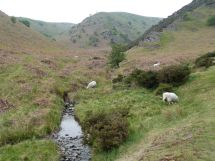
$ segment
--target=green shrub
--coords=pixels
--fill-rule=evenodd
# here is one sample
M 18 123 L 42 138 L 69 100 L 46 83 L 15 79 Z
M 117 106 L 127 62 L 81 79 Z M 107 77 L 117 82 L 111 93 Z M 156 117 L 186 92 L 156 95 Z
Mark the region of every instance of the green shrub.
M 215 60 L 215 52 L 210 52 L 196 59 L 195 64 L 196 67 L 206 67 L 207 68 L 215 64 L 214 63 L 213 61 Z
M 215 26 L 215 15 L 214 15 L 210 17 L 209 17 L 207 21 L 207 25 L 210 26 Z
M 112 49 L 111 53 L 109 57 L 109 64 L 110 64 L 112 68 L 117 68 L 119 67 L 119 63 L 123 61 L 124 60 L 125 60 L 124 46 L 115 44 L 116 45 L 112 45 Z
M 182 84 L 188 79 L 190 72 L 190 70 L 188 66 L 186 65 L 173 65 L 171 66 L 165 67 L 158 72 L 158 79 L 160 83 L 164 83 L 171 84 L 174 86 L 177 86 Z
M 111 112 L 105 113 L 94 114 L 90 116 L 84 121 L 84 125 L 83 125 L 85 133 L 90 134 L 90 136 L 87 140 L 96 150 L 100 150 L 101 149 L 107 151 L 107 150 L 111 150 L 113 148 L 117 148 L 121 143 L 125 141 L 128 136 L 128 120 L 127 122 L 128 109 L 119 109 Z
M 19 22 L 23 23 L 25 26 L 30 27 L 30 22 L 27 20 L 22 19 L 24 20 L 19 20 Z
M 157 87 L 158 85 L 157 72 L 151 71 L 147 71 L 147 72 L 142 70 L 136 69 L 128 76 L 128 77 L 126 81 L 127 81 L 127 83 L 131 82 L 130 83 L 134 82 L 137 85 L 142 87 L 151 88 Z
M 171 89 L 172 86 L 177 86 L 182 84 L 188 79 L 190 72 L 190 70 L 188 66 L 182 65 L 173 65 L 164 68 L 158 71 L 145 71 L 138 69 L 133 70 L 132 73 L 127 76 L 120 76 L 114 79 L 113 82 L 117 82 L 117 83 L 121 81 L 129 86 L 138 86 L 150 89 L 156 88 L 160 83 L 160 87 L 157 89 L 156 93 L 158 93 L 162 92 L 162 87 L 164 91 L 165 90 Z M 172 85 L 167 85 L 167 84 L 171 84 Z
M 158 87 L 155 91 L 155 92 L 156 95 L 160 95 L 164 92 L 172 92 L 173 90 L 173 86 L 169 84 L 161 83 L 160 83 Z
M 12 16 L 11 19 L 12 23 L 16 23 L 16 17 Z

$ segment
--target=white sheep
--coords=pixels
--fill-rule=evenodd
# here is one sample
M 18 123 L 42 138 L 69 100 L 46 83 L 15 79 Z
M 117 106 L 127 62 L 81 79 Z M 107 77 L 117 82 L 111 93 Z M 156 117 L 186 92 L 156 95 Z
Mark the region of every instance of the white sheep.
M 163 95 L 163 99 L 164 103 L 166 100 L 170 105 L 170 103 L 177 102 L 179 98 L 178 97 L 175 93 L 168 92 L 164 92 Z
M 159 62 L 155 63 L 157 64 L 153 64 L 153 68 L 154 66 L 155 68 L 160 66 L 161 63 Z
M 90 88 L 94 88 L 96 85 L 96 81 L 92 81 L 88 84 L 87 89 Z

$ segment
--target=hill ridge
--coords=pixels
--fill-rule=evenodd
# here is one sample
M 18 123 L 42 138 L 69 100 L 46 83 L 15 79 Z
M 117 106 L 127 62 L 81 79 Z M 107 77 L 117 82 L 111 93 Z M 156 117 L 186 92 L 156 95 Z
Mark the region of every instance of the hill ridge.
M 70 35 L 71 45 L 76 46 L 87 47 L 91 46 L 92 47 L 101 47 L 109 45 L 111 43 L 120 43 L 124 44 L 129 43 L 134 40 L 147 29 L 161 20 L 159 18 L 142 16 L 125 12 L 99 12 L 95 14 L 86 18 L 80 23 L 72 27 L 70 31 Z

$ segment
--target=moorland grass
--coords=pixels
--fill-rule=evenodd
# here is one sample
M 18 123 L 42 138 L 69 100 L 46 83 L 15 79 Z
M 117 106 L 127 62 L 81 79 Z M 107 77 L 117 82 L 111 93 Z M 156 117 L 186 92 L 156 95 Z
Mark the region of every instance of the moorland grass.
M 58 161 L 59 159 L 59 155 L 57 146 L 52 141 L 48 140 L 26 140 L 28 141 L 24 141 L 15 145 L 7 145 L 3 147 L 0 147 L 0 160 L 5 161 L 29 161 Z
M 158 151 L 161 155 L 152 155 L 151 152 L 148 158 L 159 159 L 172 150 L 172 155 L 180 155 L 183 159 L 188 160 L 190 158 L 195 160 L 196 156 L 193 154 L 194 150 L 192 147 L 192 142 L 185 142 L 187 144 L 179 143 L 180 149 L 171 146 L 171 142 L 174 143 L 175 139 L 182 139 L 182 136 L 178 136 L 178 138 L 171 138 L 174 136 L 163 136 L 163 133 L 174 128 L 174 133 L 180 133 L 181 135 L 186 135 L 184 131 L 176 132 L 177 127 L 183 128 L 191 132 L 196 137 L 192 139 L 195 143 L 197 150 L 201 151 L 199 158 L 209 159 L 214 157 L 212 152 L 214 144 L 213 137 L 211 136 L 214 124 L 214 120 L 212 117 L 214 102 L 213 98 L 215 77 L 215 68 L 213 67 L 206 71 L 191 74 L 191 75 L 187 83 L 182 86 L 177 88 L 176 92 L 179 96 L 179 103 L 172 105 L 165 104 L 158 95 L 157 97 L 153 92 L 143 89 L 138 89 L 114 90 L 109 93 L 101 95 L 99 92 L 96 94 L 97 89 L 85 91 L 86 96 L 93 92 L 93 97 L 80 102 L 76 108 L 76 114 L 82 123 L 88 115 L 109 111 L 113 111 L 120 108 L 128 108 L 130 111 L 127 118 L 129 123 L 129 137 L 119 148 L 107 152 L 103 151 L 94 153 L 93 160 L 98 161 L 102 159 L 110 161 L 115 160 L 118 158 L 122 158 L 129 151 L 135 153 L 134 149 L 143 139 L 147 144 L 141 146 L 149 149 L 146 145 L 151 143 L 155 138 L 150 138 L 148 141 L 147 138 L 153 136 L 155 132 L 157 136 L 163 138 L 167 137 L 166 140 L 171 140 L 165 142 L 166 146 L 162 148 L 163 152 L 155 149 L 154 154 Z M 204 130 L 207 132 L 203 134 L 198 134 L 198 131 Z M 207 144 L 211 145 L 207 149 Z M 206 148 L 203 152 L 200 150 Z M 183 148 L 187 150 L 179 150 Z M 207 152 L 209 156 L 206 155 Z

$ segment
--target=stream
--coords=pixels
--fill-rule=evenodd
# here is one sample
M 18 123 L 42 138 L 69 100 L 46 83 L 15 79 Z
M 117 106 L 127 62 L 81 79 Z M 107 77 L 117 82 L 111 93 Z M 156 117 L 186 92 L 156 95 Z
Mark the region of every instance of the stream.
M 65 107 L 63 114 L 61 123 L 60 127 L 60 131 L 56 132 L 58 133 L 53 134 L 53 138 L 56 143 L 57 143 L 61 151 L 61 157 L 60 161 L 89 161 L 91 157 L 90 153 L 90 149 L 88 145 L 83 144 L 83 133 L 81 127 L 74 117 L 74 105 L 72 104 L 66 104 Z

